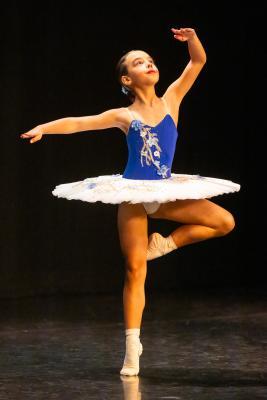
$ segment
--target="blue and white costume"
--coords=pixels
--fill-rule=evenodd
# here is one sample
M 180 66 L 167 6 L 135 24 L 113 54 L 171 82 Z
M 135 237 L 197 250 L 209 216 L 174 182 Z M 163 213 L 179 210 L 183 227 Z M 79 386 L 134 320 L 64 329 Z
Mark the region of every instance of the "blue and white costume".
M 240 191 L 240 185 L 229 180 L 202 176 L 198 174 L 194 175 L 172 173 L 172 166 L 177 140 L 179 136 L 175 123 L 169 112 L 166 100 L 162 98 L 166 111 L 164 118 L 155 126 L 148 125 L 134 117 L 133 113 L 127 108 L 131 118 L 131 122 L 126 137 L 128 149 L 128 160 L 124 172 L 120 174 L 104 175 L 87 178 L 81 181 L 58 185 L 51 193 L 55 196 L 65 198 L 69 200 L 75 199 L 90 202 L 100 201 L 104 203 L 116 204 L 124 202 L 135 203 L 142 203 L 148 214 L 155 212 L 161 203 L 182 199 L 191 199 L 210 198 L 221 194 Z

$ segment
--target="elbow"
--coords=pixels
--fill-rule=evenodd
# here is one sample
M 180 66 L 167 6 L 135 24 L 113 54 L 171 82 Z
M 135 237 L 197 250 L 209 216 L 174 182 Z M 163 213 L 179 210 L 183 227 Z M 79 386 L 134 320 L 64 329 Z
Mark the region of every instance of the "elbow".
M 201 66 L 201 68 L 203 68 L 207 61 L 207 58 L 205 57 L 203 57 L 199 62 Z
M 207 63 L 207 58 L 205 54 L 202 58 L 201 56 L 201 59 L 199 61 L 200 64 L 205 65 L 206 61 Z
M 207 60 L 207 57 L 205 56 L 202 57 L 195 60 L 191 60 L 192 64 L 198 65 L 202 67 L 204 66 Z

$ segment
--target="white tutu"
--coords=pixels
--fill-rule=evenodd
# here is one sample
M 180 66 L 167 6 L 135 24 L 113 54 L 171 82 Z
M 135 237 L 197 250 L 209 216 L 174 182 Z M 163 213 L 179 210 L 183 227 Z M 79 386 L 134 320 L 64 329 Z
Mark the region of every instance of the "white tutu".
M 52 192 L 53 195 L 61 198 L 80 200 L 88 202 L 95 202 L 100 201 L 104 203 L 117 204 L 124 202 L 134 203 L 153 202 L 163 203 L 180 199 L 196 199 L 209 198 L 226 193 L 235 192 L 240 191 L 240 185 L 229 180 L 209 177 L 197 175 L 181 174 L 172 173 L 171 177 L 166 179 L 154 180 L 138 180 L 123 178 L 121 174 L 103 175 L 95 177 L 87 178 L 81 181 L 57 185 Z

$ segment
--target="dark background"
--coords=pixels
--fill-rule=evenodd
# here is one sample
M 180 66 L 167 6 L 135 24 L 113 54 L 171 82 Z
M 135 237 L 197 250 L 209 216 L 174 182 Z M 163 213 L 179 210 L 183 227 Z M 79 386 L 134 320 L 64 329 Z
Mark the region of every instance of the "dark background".
M 181 104 L 178 128 L 179 136 L 172 171 L 228 179 L 241 184 L 240 192 L 213 197 L 213 201 L 230 211 L 235 217 L 236 227 L 229 235 L 191 245 L 149 263 L 146 284 L 148 290 L 221 289 L 251 288 L 265 285 L 264 277 L 266 260 L 265 221 L 265 180 L 264 167 L 260 165 L 264 152 L 261 144 L 263 129 L 257 129 L 258 122 L 255 90 L 265 82 L 264 67 L 257 69 L 263 50 L 254 14 L 262 12 L 256 6 L 246 9 L 242 3 L 223 3 L 194 5 L 184 1 L 157 3 L 130 2 L 93 6 L 86 2 L 65 3 L 48 1 L 35 6 L 11 1 L 1 9 L 1 219 L 1 267 L 0 294 L 1 298 L 56 294 L 71 294 L 109 292 L 121 292 L 124 279 L 124 263 L 119 244 L 117 229 L 117 205 L 71 201 L 54 197 L 51 192 L 57 184 L 77 181 L 90 177 L 123 172 L 127 161 L 127 144 L 123 132 L 117 129 L 81 132 L 69 135 L 45 135 L 42 140 L 32 145 L 18 136 L 39 124 L 63 117 L 93 115 L 108 109 L 128 105 L 115 76 L 115 65 L 123 54 L 132 49 L 144 49 L 156 59 L 160 72 L 157 94 L 161 96 L 169 84 L 179 76 L 189 60 L 187 43 L 174 40 L 170 27 L 191 27 L 195 29 L 207 53 L 207 63 Z M 149 233 L 156 230 L 167 235 L 178 225 L 172 221 L 149 220 Z

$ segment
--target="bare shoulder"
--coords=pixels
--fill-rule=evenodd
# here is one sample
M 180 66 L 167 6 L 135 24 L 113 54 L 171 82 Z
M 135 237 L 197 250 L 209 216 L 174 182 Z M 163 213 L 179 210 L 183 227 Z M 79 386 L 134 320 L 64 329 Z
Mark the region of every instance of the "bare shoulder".
M 163 95 L 162 98 L 164 98 L 170 110 L 172 110 L 179 109 L 181 101 L 177 99 L 173 92 L 167 90 Z
M 176 125 L 178 124 L 179 110 L 181 102 L 181 100 L 177 99 L 177 98 L 172 92 L 168 91 L 166 91 L 163 95 L 162 97 L 166 102 L 171 115 Z
M 118 107 L 120 108 L 116 108 L 110 109 L 105 112 L 101 114 L 102 116 L 109 115 L 113 121 L 113 126 L 116 127 L 117 127 L 123 130 L 123 129 L 126 123 L 127 126 L 127 122 L 129 119 L 129 114 L 127 111 L 126 107 Z
M 128 110 L 127 111 L 127 107 L 123 107 L 116 109 L 117 111 L 117 118 L 116 116 L 117 123 L 117 127 L 121 129 L 124 134 L 127 134 L 128 128 L 131 122 L 131 116 Z
M 116 127 L 120 129 L 125 132 L 127 124 L 130 118 L 125 107 L 121 107 L 119 108 L 115 108 L 107 110 L 99 114 L 80 117 L 75 118 L 76 122 L 76 127 L 77 125 L 76 131 L 96 130 L 112 128 Z

